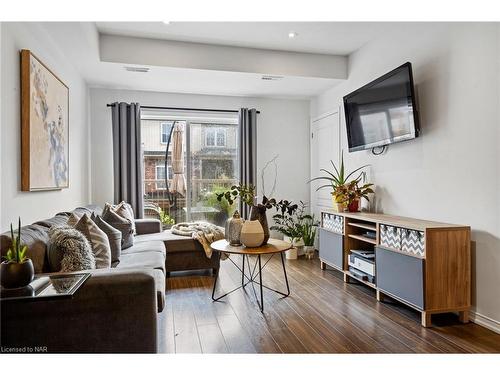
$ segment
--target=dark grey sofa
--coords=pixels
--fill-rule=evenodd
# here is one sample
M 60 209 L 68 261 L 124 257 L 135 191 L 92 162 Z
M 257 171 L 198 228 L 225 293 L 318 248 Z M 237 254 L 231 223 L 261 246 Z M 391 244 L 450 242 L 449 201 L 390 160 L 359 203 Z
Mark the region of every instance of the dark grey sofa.
M 158 352 L 158 313 L 163 310 L 165 302 L 165 278 L 166 274 L 165 261 L 166 255 L 164 242 L 140 237 L 160 232 L 161 226 L 159 220 L 137 220 L 137 234 L 133 247 L 123 250 L 119 263 L 113 265 L 111 269 L 100 269 L 90 271 L 92 275 L 72 299 L 62 300 L 27 302 L 4 301 L 1 305 L 1 345 L 5 347 L 47 347 L 48 352 L 95 352 L 99 353 Z M 37 275 L 49 272 L 46 251 L 49 228 L 53 225 L 65 223 L 70 212 L 62 212 L 51 218 L 23 227 L 21 241 L 28 246 L 28 256 L 32 259 Z M 0 236 L 0 248 L 2 257 L 10 245 L 10 233 L 5 233 Z M 101 214 L 102 208 L 92 205 L 79 208 L 73 211 Z

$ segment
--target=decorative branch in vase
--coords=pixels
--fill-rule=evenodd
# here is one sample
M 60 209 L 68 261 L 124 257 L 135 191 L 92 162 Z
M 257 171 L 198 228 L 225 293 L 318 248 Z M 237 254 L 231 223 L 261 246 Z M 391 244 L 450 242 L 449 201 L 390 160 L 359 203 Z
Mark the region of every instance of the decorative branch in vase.
M 256 203 L 255 188 L 253 185 L 247 185 L 240 184 L 231 186 L 230 190 L 216 194 L 219 202 L 225 199 L 230 206 L 239 198 L 244 203 L 251 208 L 249 221 L 258 220 L 264 232 L 264 240 L 262 244 L 266 244 L 270 236 L 269 227 L 267 221 L 266 210 L 272 208 L 276 203 L 276 199 L 269 199 L 264 195 L 261 203 Z

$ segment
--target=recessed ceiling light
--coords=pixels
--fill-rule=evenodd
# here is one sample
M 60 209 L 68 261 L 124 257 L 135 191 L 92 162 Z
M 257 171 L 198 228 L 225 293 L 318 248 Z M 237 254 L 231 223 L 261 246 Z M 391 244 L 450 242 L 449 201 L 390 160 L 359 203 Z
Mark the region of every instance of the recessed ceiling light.
M 293 31 L 292 31 L 288 33 L 288 37 L 292 39 L 298 36 L 298 33 L 297 33 Z
M 170 21 L 162 21 L 165 25 L 169 25 L 170 23 Z
M 126 71 L 133 72 L 145 73 L 149 72 L 150 68 L 148 67 L 141 67 L 129 66 L 125 66 L 124 68 Z
M 284 78 L 283 76 L 269 75 L 264 75 L 260 78 L 263 80 L 273 81 L 280 80 Z

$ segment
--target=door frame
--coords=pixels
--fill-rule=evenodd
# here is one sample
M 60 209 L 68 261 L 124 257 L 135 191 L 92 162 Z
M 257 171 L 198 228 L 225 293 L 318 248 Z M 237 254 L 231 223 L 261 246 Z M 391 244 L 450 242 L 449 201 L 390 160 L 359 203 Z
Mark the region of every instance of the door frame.
M 338 116 L 338 137 L 339 141 L 338 148 L 338 156 L 340 161 L 341 151 L 341 143 L 342 145 L 341 136 L 342 132 L 341 131 L 341 107 L 340 104 L 337 108 L 330 110 L 319 115 L 314 117 L 311 117 L 310 122 L 310 139 L 309 137 L 310 145 L 310 174 L 309 178 L 315 178 L 312 176 L 313 170 L 313 159 L 312 155 L 314 151 L 313 145 L 314 139 L 314 127 L 317 122 L 324 119 L 337 114 Z M 309 199 L 311 207 L 316 204 L 313 200 L 313 188 L 310 184 L 309 193 Z

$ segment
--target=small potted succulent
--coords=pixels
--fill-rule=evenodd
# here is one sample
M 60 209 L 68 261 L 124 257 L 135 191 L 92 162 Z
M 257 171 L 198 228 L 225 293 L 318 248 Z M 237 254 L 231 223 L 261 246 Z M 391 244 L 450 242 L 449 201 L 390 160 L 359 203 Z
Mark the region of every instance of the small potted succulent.
M 15 236 L 11 223 L 11 245 L 6 254 L 5 259 L 0 266 L 0 282 L 3 287 L 8 288 L 18 288 L 26 286 L 34 279 L 34 269 L 32 261 L 26 255 L 27 249 L 27 245 L 22 245 L 20 240 L 21 236 L 21 222 L 19 218 L 17 237 Z

